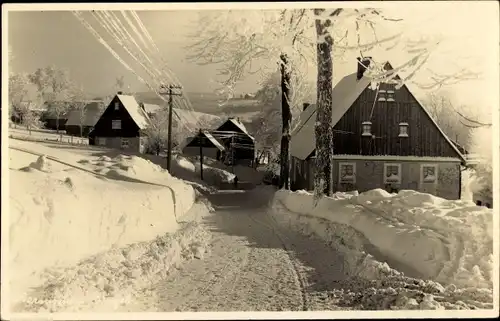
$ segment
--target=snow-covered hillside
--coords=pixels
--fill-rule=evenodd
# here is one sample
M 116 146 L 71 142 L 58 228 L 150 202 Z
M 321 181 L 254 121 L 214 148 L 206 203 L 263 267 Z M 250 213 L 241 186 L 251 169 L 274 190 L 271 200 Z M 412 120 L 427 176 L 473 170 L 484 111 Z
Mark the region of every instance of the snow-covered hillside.
M 98 261 L 107 260 L 112 253 L 102 254 L 112 249 L 119 255 L 128 246 L 141 242 L 145 244 L 131 252 L 146 251 L 152 245 L 147 243 L 158 237 L 162 244 L 172 242 L 171 236 L 166 239 L 165 233 L 178 233 L 181 218 L 191 209 L 195 199 L 195 193 L 192 187 L 173 177 L 165 170 L 139 157 L 120 155 L 114 158 L 104 156 L 83 158 L 62 148 L 51 148 L 40 144 L 11 140 L 9 152 L 10 205 L 9 220 L 10 225 L 8 267 L 12 303 L 22 301 L 28 287 L 38 286 L 45 281 L 54 280 L 54 276 L 47 275 L 43 270 L 66 269 L 83 259 L 96 255 Z M 88 263 L 84 269 L 75 269 L 75 273 L 88 277 L 100 278 L 99 273 L 91 273 Z M 198 239 L 189 241 L 174 250 L 170 244 L 162 246 L 178 256 L 177 252 L 187 248 Z M 93 282 L 109 284 L 110 289 L 119 285 L 116 281 L 104 280 Z M 125 266 L 122 274 L 132 273 Z M 170 260 L 167 264 L 174 264 L 176 260 Z M 121 264 L 115 260 L 114 264 Z

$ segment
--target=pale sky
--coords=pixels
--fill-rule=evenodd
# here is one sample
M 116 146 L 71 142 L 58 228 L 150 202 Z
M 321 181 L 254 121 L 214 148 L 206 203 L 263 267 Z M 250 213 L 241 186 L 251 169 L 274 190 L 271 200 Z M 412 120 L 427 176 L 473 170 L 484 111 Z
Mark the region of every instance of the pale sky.
M 447 42 L 428 62 L 427 68 L 442 72 L 453 71 L 454 63 L 482 73 L 481 80 L 463 83 L 446 88 L 457 102 L 477 106 L 497 106 L 498 102 L 499 43 L 498 34 L 498 4 L 494 1 L 458 3 L 452 1 L 443 4 L 436 2 L 383 2 L 387 16 L 397 16 L 404 19 L 404 25 L 409 36 L 430 35 L 439 32 Z M 8 18 L 8 35 L 14 58 L 10 70 L 17 72 L 32 72 L 37 68 L 52 64 L 70 71 L 72 78 L 83 85 L 87 91 L 98 94 L 107 93 L 114 90 L 115 79 L 123 75 L 133 91 L 146 90 L 135 75 L 125 69 L 112 55 L 69 11 L 25 12 L 10 12 Z M 178 11 L 138 11 L 138 14 L 162 53 L 170 68 L 179 79 L 188 92 L 212 92 L 214 86 L 211 80 L 216 77 L 216 66 L 199 66 L 185 61 L 185 46 L 192 41 L 188 36 L 197 20 L 197 11 Z M 335 63 L 335 80 L 355 71 L 356 65 L 355 58 L 357 53 L 351 53 L 346 56 L 347 63 Z M 250 77 L 238 85 L 237 92 L 254 92 L 259 86 L 255 77 Z M 412 58 L 403 56 L 398 52 L 387 52 L 382 59 L 389 59 L 397 64 Z M 429 76 L 423 72 L 416 77 L 423 82 Z M 123 51 L 119 54 L 128 62 L 132 61 Z M 108 36 L 106 40 L 116 48 L 117 44 Z M 99 28 L 97 21 L 88 19 L 95 28 Z M 468 57 L 467 61 L 461 57 Z

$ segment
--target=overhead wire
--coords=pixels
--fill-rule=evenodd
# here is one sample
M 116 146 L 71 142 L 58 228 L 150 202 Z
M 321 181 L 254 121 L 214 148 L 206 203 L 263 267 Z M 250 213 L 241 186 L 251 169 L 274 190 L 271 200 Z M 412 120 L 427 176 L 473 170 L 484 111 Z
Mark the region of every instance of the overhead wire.
M 100 11 L 101 15 L 95 12 L 94 17 L 99 24 L 114 38 L 135 61 L 139 63 L 144 70 L 154 79 L 156 80 L 157 76 L 141 61 L 131 52 L 131 48 L 124 43 L 127 39 L 126 32 L 120 30 L 120 27 L 115 20 L 116 16 L 115 18 L 105 11 Z M 194 129 L 188 125 L 188 122 L 183 121 L 182 117 L 178 113 L 174 111 L 174 115 L 178 118 L 183 126 L 190 132 L 194 131 Z M 162 100 L 167 101 L 165 98 L 154 89 L 153 89 L 151 85 L 144 80 L 141 81 L 144 83 L 158 95 Z M 136 72 L 133 73 L 138 76 Z M 139 45 L 134 41 L 137 46 Z M 131 70 L 130 66 L 128 69 Z M 146 54 L 143 52 L 144 56 Z
M 188 97 L 182 94 L 181 99 L 175 99 L 174 104 L 179 105 L 180 109 L 185 109 L 189 111 L 189 116 L 191 116 L 197 125 L 200 125 L 200 120 L 195 117 L 195 112 L 190 102 Z M 151 45 L 152 47 L 157 48 L 157 47 L 149 33 L 145 28 L 137 14 L 134 11 L 135 15 L 129 11 L 136 21 L 139 27 L 141 26 L 146 38 L 150 39 Z M 175 83 L 180 84 L 180 82 L 173 72 L 166 72 L 162 69 L 154 68 L 160 76 L 164 76 L 170 80 L 168 81 Z M 127 11 L 121 11 L 122 14 L 126 21 L 132 29 L 139 37 L 145 44 L 146 42 L 142 36 L 141 36 L 139 31 L 131 20 L 127 15 Z M 151 58 L 156 58 L 164 67 L 168 69 L 167 65 L 162 58 L 161 54 L 158 48 L 156 52 L 150 49 L 150 53 L 154 56 Z M 144 55 L 147 56 L 149 61 L 153 64 L 152 60 L 145 52 L 141 50 Z M 148 45 L 144 46 L 149 49 Z M 139 45 L 135 42 L 136 46 Z
M 148 82 L 142 77 L 121 58 L 116 52 L 92 26 L 82 17 L 81 13 L 77 11 L 72 11 L 73 15 L 79 20 L 86 29 L 90 31 L 93 36 L 122 64 L 125 68 L 131 72 L 143 83 L 151 90 L 157 94 L 161 99 L 165 100 L 165 98 L 160 95 L 152 85 Z M 192 131 L 192 128 L 186 127 L 190 131 Z M 128 53 L 133 56 L 130 52 Z

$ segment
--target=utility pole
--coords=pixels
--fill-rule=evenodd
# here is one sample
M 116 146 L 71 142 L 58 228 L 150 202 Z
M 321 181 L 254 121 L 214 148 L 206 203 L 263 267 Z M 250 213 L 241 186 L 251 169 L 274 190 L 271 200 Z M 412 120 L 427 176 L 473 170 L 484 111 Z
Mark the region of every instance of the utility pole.
M 169 114 L 168 121 L 168 133 L 167 158 L 167 169 L 170 173 L 171 168 L 172 148 L 172 127 L 173 105 L 173 96 L 182 96 L 182 93 L 174 93 L 172 89 L 182 89 L 182 87 L 177 85 L 170 85 L 166 86 L 161 84 L 160 89 L 160 95 L 169 95 L 168 105 L 169 109 L 168 116 Z
M 234 161 L 235 155 L 234 151 L 235 147 L 235 135 L 233 132 L 231 139 L 231 160 L 232 172 L 234 175 Z
M 199 143 L 200 161 L 200 177 L 202 181 L 203 179 L 203 144 L 204 140 L 202 136 L 203 134 L 202 129 L 199 129 Z

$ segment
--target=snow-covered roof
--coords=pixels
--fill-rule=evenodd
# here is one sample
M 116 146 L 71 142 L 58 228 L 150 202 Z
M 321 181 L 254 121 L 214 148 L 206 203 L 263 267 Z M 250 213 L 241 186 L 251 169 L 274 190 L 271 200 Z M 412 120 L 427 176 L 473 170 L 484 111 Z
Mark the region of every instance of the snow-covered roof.
M 207 131 L 203 131 L 203 133 L 212 143 L 215 146 L 221 151 L 224 151 L 225 149 L 223 145 L 218 141 L 217 140 L 212 134 Z
M 154 113 L 161 109 L 162 107 L 158 105 L 154 104 L 143 103 L 143 107 L 146 112 L 146 113 L 151 114 L 149 113 Z
M 85 111 L 85 118 L 82 124 L 84 126 L 94 126 L 97 122 L 101 115 L 101 111 L 99 107 L 100 102 L 91 102 L 84 107 Z M 81 122 L 80 119 L 80 112 L 77 110 L 73 110 L 69 112 L 68 119 L 65 125 L 68 126 L 79 126 Z
M 223 151 L 226 149 L 225 148 L 209 131 L 203 130 L 202 133 L 213 145 L 221 151 Z M 179 145 L 182 147 L 180 148 L 183 149 L 193 141 L 196 137 L 200 136 L 199 132 L 196 136 L 192 137 L 187 137 L 185 141 Z
M 149 119 L 148 117 L 137 101 L 134 96 L 117 94 L 119 95 L 116 95 L 139 128 L 143 129 L 147 127 L 149 123 Z
M 246 135 L 253 140 L 254 140 L 254 136 L 250 135 L 244 124 L 237 119 L 235 118 L 229 118 L 229 119 L 221 124 L 217 129 L 218 131 L 220 127 L 221 127 L 228 122 L 230 122 L 232 123 L 238 128 Z
M 357 81 L 357 72 L 343 77 L 334 88 L 332 92 L 332 101 L 334 102 L 332 110 L 332 124 L 334 127 L 363 91 L 370 83 L 370 80 L 366 76 Z M 316 114 L 317 104 L 311 104 L 300 114 L 300 122 L 295 131 L 292 133 L 290 151 L 291 155 L 300 159 L 305 159 L 315 150 L 315 132 Z

